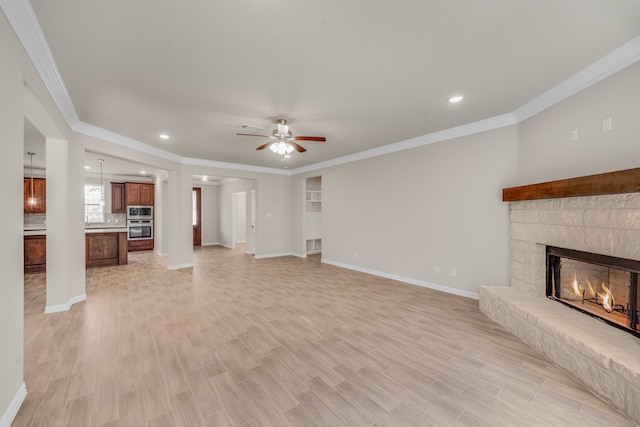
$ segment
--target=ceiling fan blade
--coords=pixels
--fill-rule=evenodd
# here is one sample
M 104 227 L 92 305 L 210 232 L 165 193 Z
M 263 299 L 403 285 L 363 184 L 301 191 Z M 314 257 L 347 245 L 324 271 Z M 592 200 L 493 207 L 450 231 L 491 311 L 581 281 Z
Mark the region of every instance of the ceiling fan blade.
M 298 152 L 302 153 L 308 150 L 296 143 L 292 141 L 289 141 L 289 142 Z
M 323 142 L 326 142 L 326 138 L 325 137 L 305 136 L 297 136 L 293 138 L 296 140 L 302 141 L 306 141 Z
M 256 150 L 262 150 L 266 148 L 272 144 L 273 144 L 273 142 L 269 142 L 267 143 L 266 143 L 256 148 Z
M 237 133 L 236 135 L 241 136 L 252 136 L 265 137 L 269 137 L 268 135 L 254 134 Z

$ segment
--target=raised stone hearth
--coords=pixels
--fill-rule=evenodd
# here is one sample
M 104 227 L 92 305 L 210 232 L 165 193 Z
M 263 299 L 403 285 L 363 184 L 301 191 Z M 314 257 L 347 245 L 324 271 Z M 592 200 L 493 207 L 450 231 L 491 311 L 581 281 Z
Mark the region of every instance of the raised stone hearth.
M 533 297 L 529 294 L 513 288 L 487 288 L 480 288 L 479 294 L 481 311 L 569 373 L 593 392 L 632 418 L 636 422 L 640 424 L 640 340 L 625 332 L 543 297 Z
M 479 294 L 481 311 L 571 374 L 596 394 L 630 416 L 635 422 L 640 423 L 640 339 L 630 334 L 546 298 L 546 268 L 545 251 L 546 245 L 640 261 L 640 193 L 632 193 L 549 199 L 511 201 L 511 288 L 481 288 Z

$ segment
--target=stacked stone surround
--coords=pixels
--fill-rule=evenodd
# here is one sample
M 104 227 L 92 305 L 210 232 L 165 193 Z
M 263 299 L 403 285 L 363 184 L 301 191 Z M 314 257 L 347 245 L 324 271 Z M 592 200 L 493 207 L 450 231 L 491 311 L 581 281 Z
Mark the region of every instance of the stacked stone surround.
M 640 423 L 640 339 L 546 298 L 546 279 L 545 250 L 547 245 L 636 260 L 640 260 L 640 193 L 511 202 L 511 288 L 480 288 L 480 310 L 568 372 L 595 393 L 631 417 L 635 422 Z

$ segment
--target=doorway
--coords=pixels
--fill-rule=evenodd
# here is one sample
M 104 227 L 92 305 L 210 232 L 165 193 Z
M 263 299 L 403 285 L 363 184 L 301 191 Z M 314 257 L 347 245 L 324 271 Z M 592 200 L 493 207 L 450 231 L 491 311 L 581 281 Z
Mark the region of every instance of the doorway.
M 202 201 L 202 189 L 198 187 L 192 187 L 192 214 L 193 236 L 193 246 L 200 246 L 202 242 L 202 231 L 201 227 L 202 221 L 202 215 L 201 211 Z
M 232 224 L 232 238 L 231 247 L 234 249 L 238 249 L 238 244 L 246 244 L 246 192 L 232 193 L 232 212 L 231 216 Z

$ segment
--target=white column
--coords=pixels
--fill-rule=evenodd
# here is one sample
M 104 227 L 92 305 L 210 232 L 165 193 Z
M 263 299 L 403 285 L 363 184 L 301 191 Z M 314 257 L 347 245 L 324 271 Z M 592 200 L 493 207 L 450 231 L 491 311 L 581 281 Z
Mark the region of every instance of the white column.
M 85 282 L 85 247 L 84 224 L 84 150 L 82 145 L 62 139 L 46 138 L 46 171 L 47 175 L 46 192 L 47 216 L 47 264 L 46 303 L 45 312 L 50 313 L 68 310 L 72 304 L 86 299 Z
M 181 165 L 176 171 L 169 171 L 168 198 L 168 248 L 169 252 L 168 269 L 174 270 L 191 267 L 193 266 L 193 230 L 191 217 L 192 201 L 192 173 Z
M 24 319 L 23 256 L 23 167 L 25 155 L 23 141 L 24 118 L 23 113 L 23 84 L 22 65 L 13 53 L 18 52 L 17 41 L 12 37 L 10 27 L 1 13 L 0 14 L 0 93 L 0 147 L 2 151 L 0 158 L 0 194 L 2 194 L 2 207 L 0 211 L 0 223 L 2 227 L 2 235 L 0 239 L 0 344 L 0 424 L 10 421 L 19 408 L 27 392 L 23 380 Z

